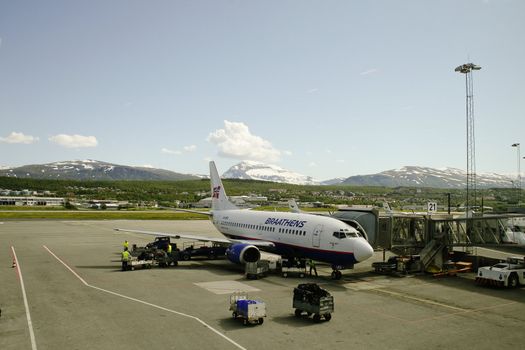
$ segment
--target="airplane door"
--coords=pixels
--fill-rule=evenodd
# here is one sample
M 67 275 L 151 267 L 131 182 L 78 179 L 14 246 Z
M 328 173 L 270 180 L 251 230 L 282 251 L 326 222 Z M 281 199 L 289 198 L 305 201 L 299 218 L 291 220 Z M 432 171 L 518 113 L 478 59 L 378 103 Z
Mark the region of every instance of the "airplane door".
M 317 225 L 313 231 L 312 242 L 313 247 L 319 247 L 320 245 L 320 243 L 321 233 L 323 229 L 323 225 Z

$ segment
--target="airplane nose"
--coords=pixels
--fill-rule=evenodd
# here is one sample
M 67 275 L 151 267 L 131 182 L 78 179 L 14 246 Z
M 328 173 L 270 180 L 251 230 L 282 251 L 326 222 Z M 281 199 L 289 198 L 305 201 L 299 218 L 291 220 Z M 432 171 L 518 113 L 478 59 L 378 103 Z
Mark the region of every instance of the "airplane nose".
M 362 239 L 361 239 L 356 242 L 356 246 L 354 251 L 354 255 L 357 262 L 362 262 L 372 256 L 374 252 L 372 247 L 371 246 L 366 240 Z

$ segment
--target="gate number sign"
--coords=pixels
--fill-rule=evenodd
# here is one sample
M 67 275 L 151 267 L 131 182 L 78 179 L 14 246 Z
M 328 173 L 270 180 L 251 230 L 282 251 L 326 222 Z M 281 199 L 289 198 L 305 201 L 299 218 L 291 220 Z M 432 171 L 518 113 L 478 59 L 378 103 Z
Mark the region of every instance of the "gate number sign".
M 437 212 L 437 203 L 435 202 L 428 202 L 427 205 L 427 210 L 429 213 L 433 213 Z

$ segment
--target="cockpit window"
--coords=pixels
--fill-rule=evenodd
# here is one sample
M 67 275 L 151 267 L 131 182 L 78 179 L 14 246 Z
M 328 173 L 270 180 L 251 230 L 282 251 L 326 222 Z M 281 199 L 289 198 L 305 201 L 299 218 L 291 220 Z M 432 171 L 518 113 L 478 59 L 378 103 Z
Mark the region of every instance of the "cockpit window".
M 343 232 L 335 232 L 334 231 L 333 236 L 340 239 L 345 238 L 346 238 L 346 234 Z
M 359 237 L 359 235 L 357 231 L 348 229 L 344 228 L 346 229 L 342 229 L 333 233 L 333 236 L 338 238 L 341 239 L 349 237 L 350 238 L 355 237 Z

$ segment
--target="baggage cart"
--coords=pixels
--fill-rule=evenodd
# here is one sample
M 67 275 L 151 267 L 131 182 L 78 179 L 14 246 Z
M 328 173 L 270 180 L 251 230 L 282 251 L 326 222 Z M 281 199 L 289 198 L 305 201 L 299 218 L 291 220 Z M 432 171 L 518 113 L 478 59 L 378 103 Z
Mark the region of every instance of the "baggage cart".
M 281 262 L 281 272 L 283 277 L 287 277 L 293 275 L 299 276 L 300 278 L 304 278 L 306 275 L 306 261 L 303 259 L 289 259 L 283 258 Z
M 155 265 L 157 263 L 153 260 L 148 260 L 138 259 L 134 257 L 132 257 L 131 261 L 128 262 L 128 269 L 130 270 L 134 270 L 138 268 L 150 268 Z
M 256 279 L 261 278 L 266 276 L 269 270 L 269 262 L 264 260 L 259 260 L 258 262 L 246 263 L 245 266 L 245 270 L 246 278 L 249 279 Z
M 266 306 L 264 302 L 259 300 L 254 300 L 248 299 L 247 293 L 241 292 L 234 292 L 230 297 L 230 311 L 232 311 L 232 316 L 234 319 L 241 318 L 244 325 L 253 324 L 263 324 L 264 321 L 264 317 L 266 317 Z
M 304 312 L 308 317 L 313 314 L 313 320 L 318 323 L 323 318 L 327 321 L 331 321 L 331 315 L 334 311 L 334 303 L 333 296 L 331 296 L 329 292 L 321 288 L 316 283 L 309 283 L 305 284 L 299 284 L 298 287 L 294 288 L 293 305 L 292 305 L 295 310 L 295 316 L 300 318 Z

